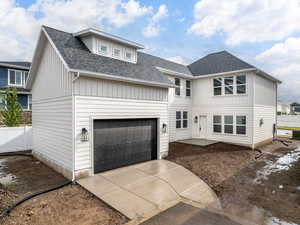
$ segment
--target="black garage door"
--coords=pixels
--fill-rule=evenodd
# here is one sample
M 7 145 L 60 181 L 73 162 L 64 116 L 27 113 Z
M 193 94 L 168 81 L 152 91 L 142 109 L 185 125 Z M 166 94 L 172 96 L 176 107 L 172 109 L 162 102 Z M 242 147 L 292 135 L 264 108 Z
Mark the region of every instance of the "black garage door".
M 94 120 L 94 173 L 100 172 L 149 160 L 157 159 L 157 119 L 119 119 L 117 120 Z

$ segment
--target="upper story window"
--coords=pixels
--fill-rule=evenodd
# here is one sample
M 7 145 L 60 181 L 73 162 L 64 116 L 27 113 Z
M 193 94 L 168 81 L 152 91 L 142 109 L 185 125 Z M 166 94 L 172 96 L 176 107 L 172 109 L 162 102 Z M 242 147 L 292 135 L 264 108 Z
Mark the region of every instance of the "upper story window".
M 100 48 L 100 52 L 105 53 L 105 55 L 108 51 L 108 47 L 105 45 L 101 45 Z
M 190 80 L 186 80 L 186 96 L 190 97 L 191 95 L 191 81 Z
M 176 96 L 180 96 L 180 88 L 181 90 L 180 79 L 179 78 L 175 78 L 175 87 L 176 85 L 175 90 L 175 94 Z
M 214 96 L 228 95 L 232 95 L 237 94 L 237 95 L 242 94 L 246 94 L 246 77 L 245 75 L 242 75 L 238 76 L 231 76 L 214 78 L 213 81 L 213 92 Z
M 213 78 L 214 93 L 215 96 L 222 95 L 222 80 L 224 79 L 220 78 L 215 78 L 214 80 Z
M 120 49 L 115 48 L 113 51 L 113 55 L 116 57 L 120 57 L 121 53 Z
M 125 58 L 128 60 L 132 60 L 132 53 L 130 52 L 126 52 L 125 54 Z
M 240 76 L 236 76 L 236 84 L 237 94 L 245 94 L 246 92 L 246 76 L 244 75 Z
M 28 75 L 28 72 L 26 71 L 12 70 L 8 70 L 8 85 L 17 86 L 25 86 Z

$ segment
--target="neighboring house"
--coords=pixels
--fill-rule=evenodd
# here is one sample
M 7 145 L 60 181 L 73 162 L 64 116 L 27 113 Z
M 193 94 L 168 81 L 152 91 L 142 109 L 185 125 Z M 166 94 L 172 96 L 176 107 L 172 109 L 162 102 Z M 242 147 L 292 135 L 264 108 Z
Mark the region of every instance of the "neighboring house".
M 22 116 L 22 123 L 29 124 L 31 123 L 31 93 L 30 89 L 25 88 L 29 70 L 31 64 L 30 62 L 18 61 L 14 62 L 10 61 L 0 61 L 0 110 L 5 106 L 2 104 L 5 92 L 7 87 L 16 87 L 18 95 L 18 101 L 21 106 L 23 111 Z M 1 117 L 0 119 L 0 126 L 1 124 Z
M 0 61 L 0 102 L 2 102 L 3 94 L 4 94 L 7 87 L 16 87 L 16 88 L 18 92 L 18 100 L 23 110 L 31 110 L 31 94 L 30 90 L 25 88 L 28 75 L 28 72 L 30 68 L 31 63 L 29 62 L 16 62 Z
M 291 113 L 294 114 L 298 114 L 296 115 L 300 114 L 300 104 L 296 102 L 295 102 L 291 104 Z
M 93 29 L 89 29 L 73 34 L 43 26 L 37 45 L 28 81 L 27 88 L 32 89 L 33 99 L 33 154 L 71 179 L 94 174 L 98 172 L 153 159 L 159 159 L 168 154 L 168 144 L 173 141 L 191 138 L 203 138 L 248 146 L 252 148 L 273 139 L 273 127 L 276 122 L 277 85 L 280 81 L 225 51 L 208 55 L 188 66 L 176 63 L 141 52 L 143 46 L 134 42 Z
M 290 104 L 279 102 L 277 102 L 277 115 L 289 115 L 291 112 L 291 108 Z

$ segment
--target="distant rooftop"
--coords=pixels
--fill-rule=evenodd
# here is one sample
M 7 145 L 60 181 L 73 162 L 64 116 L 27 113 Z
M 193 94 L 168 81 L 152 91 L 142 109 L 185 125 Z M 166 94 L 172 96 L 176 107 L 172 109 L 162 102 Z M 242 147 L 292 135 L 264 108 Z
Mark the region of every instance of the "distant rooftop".
M 22 61 L 0 61 L 0 67 L 1 65 L 3 66 L 7 66 L 19 68 L 22 67 L 25 69 L 30 69 L 31 63 L 32 62 Z

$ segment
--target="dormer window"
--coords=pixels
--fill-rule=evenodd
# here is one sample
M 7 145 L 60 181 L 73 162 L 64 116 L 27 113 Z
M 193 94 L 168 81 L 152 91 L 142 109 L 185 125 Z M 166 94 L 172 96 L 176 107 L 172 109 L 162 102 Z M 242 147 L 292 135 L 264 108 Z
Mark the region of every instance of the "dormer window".
M 130 52 L 126 52 L 125 54 L 125 58 L 128 60 L 132 60 L 132 53 Z
M 102 45 L 101 44 L 100 49 L 101 52 L 106 54 L 108 51 L 108 47 L 106 45 Z
M 120 49 L 115 48 L 113 51 L 113 56 L 118 57 L 120 57 L 121 53 Z

